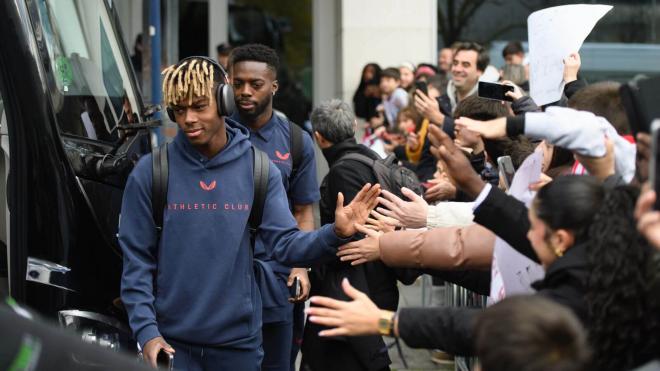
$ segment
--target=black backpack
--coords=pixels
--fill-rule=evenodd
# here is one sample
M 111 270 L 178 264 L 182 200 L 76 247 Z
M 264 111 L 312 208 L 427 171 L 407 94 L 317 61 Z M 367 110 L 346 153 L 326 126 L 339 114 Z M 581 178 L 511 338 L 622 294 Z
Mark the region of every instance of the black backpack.
M 152 150 L 152 211 L 153 217 L 159 237 L 163 226 L 163 215 L 167 200 L 169 170 L 167 148 L 167 143 L 166 143 Z M 270 160 L 267 154 L 259 150 L 252 146 L 253 154 L 254 190 L 254 197 L 253 204 L 249 219 L 249 226 L 253 243 L 257 228 L 260 226 L 263 214 L 263 210 L 268 187 L 269 167 Z M 291 177 L 292 179 L 299 166 L 302 156 L 303 137 L 302 130 L 299 126 L 289 121 L 290 131 L 290 150 L 292 157 L 292 167 Z
M 410 189 L 417 194 L 422 195 L 423 191 L 420 181 L 413 171 L 399 164 L 394 154 L 391 154 L 384 159 L 380 159 L 375 160 L 361 153 L 353 152 L 340 157 L 336 164 L 346 160 L 350 160 L 357 161 L 366 165 L 372 169 L 375 176 L 382 189 L 386 190 L 405 200 L 408 198 L 401 193 L 401 188 L 405 187 Z

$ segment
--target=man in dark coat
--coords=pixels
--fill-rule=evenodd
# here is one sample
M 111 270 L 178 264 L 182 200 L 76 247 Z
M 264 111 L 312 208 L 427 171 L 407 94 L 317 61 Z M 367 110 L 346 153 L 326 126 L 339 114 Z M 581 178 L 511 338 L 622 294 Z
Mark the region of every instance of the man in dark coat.
M 357 143 L 354 138 L 356 122 L 351 107 L 340 100 L 332 100 L 317 107 L 312 114 L 312 122 L 315 139 L 328 163 L 330 169 L 321 186 L 321 200 L 320 204 L 321 224 L 328 224 L 334 221 L 335 198 L 339 192 L 343 193 L 346 202 L 351 201 L 366 183 L 375 184 L 377 180 L 371 168 L 363 163 L 350 159 L 340 159 L 348 153 L 359 153 L 377 160 L 378 155 L 366 147 Z M 388 356 L 387 348 L 381 336 L 351 337 L 328 339 L 318 337 L 318 333 L 323 327 L 307 322 L 305 329 L 302 348 L 302 370 L 388 370 L 391 362 Z M 310 275 L 312 286 L 311 294 L 327 296 L 342 300 L 349 300 L 341 288 L 341 281 L 345 276 L 356 287 L 367 294 L 379 307 L 390 310 L 396 310 L 399 297 L 395 271 L 378 262 L 353 266 L 337 258 L 324 264 L 314 266 Z

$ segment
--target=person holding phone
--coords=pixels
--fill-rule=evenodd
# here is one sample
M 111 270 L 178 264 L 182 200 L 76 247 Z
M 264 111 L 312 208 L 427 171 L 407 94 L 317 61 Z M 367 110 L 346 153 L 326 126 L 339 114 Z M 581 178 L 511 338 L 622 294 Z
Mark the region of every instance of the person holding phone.
M 606 370 L 632 369 L 657 356 L 660 331 L 653 293 L 648 292 L 648 279 L 657 279 L 657 272 L 647 264 L 652 255 L 648 248 L 637 236 L 632 216 L 638 190 L 632 187 L 617 187 L 609 190 L 609 185 L 592 176 L 567 176 L 559 177 L 539 190 L 528 211 L 523 203 L 495 188 L 484 184 L 474 172 L 466 171 L 467 161 L 446 135 L 433 126 L 431 132 L 438 155 L 446 161 L 451 172 L 463 189 L 475 198 L 475 221 L 498 235 L 520 253 L 541 264 L 546 272 L 544 278 L 532 284 L 538 295 L 546 297 L 570 309 L 587 327 L 594 352 L 593 369 Z M 470 342 L 470 328 L 479 310 L 447 308 L 402 309 L 398 312 L 389 312 L 375 305 L 346 281 L 342 287 L 353 301 L 347 303 L 314 296 L 310 301 L 323 309 L 308 308 L 309 321 L 331 327 L 320 336 L 352 336 L 376 333 L 391 336 L 400 336 L 411 346 L 443 349 L 455 354 L 472 355 L 474 350 Z M 640 293 L 631 297 L 630 292 Z
M 320 199 L 319 188 L 317 180 L 314 144 L 310 135 L 273 110 L 273 98 L 277 95 L 279 59 L 275 50 L 260 44 L 249 44 L 234 48 L 229 60 L 230 76 L 235 93 L 234 98 L 238 110 L 230 117 L 250 130 L 250 144 L 266 153 L 281 173 L 290 209 L 300 229 L 306 231 L 314 230 L 313 204 Z M 283 370 L 294 363 L 298 352 L 304 324 L 304 302 L 309 294 L 310 284 L 306 268 L 292 268 L 279 263 L 267 255 L 265 247 L 257 246 L 255 257 L 260 263 L 255 266 L 266 279 L 262 280 L 260 288 L 263 304 L 263 339 L 264 353 L 263 370 Z M 291 137 L 297 134 L 300 140 L 299 147 L 295 148 Z M 288 292 L 299 293 L 295 296 L 283 294 Z
M 451 70 L 452 78 L 449 82 L 445 93 L 436 101 L 432 100 L 425 94 L 416 93 L 415 98 L 415 105 L 418 110 L 433 123 L 442 126 L 444 131 L 453 136 L 454 127 L 453 122 L 453 112 L 459 102 L 472 95 L 476 95 L 478 86 L 479 79 L 489 65 L 489 57 L 487 51 L 479 44 L 472 42 L 462 42 L 456 44 Z
M 416 109 L 433 124 L 437 125 L 453 138 L 455 134 L 454 119 L 454 111 L 460 102 L 477 93 L 479 79 L 489 65 L 489 56 L 487 52 L 481 45 L 471 42 L 462 42 L 456 44 L 451 67 L 452 80 L 448 82 L 446 89 L 443 95 L 435 99 L 419 91 L 415 93 L 413 98 Z M 422 182 L 432 178 L 435 171 L 435 160 L 430 151 L 430 145 L 425 144 L 416 172 L 418 177 Z

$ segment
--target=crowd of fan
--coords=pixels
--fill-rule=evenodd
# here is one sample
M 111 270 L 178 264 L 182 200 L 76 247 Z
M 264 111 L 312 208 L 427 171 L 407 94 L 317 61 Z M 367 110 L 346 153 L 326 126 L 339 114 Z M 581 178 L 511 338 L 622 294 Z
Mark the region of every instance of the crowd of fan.
M 351 106 L 336 99 L 322 104 L 312 112 L 312 125 L 316 135 L 327 140 L 324 155 L 334 147 L 383 157 L 393 154 L 402 166 L 414 171 L 424 190 L 420 196 L 409 189 L 383 191 L 366 224 L 357 226 L 365 237 L 342 246 L 338 253 L 343 268 L 323 268 L 340 271 L 342 289 L 325 290 L 322 285 L 313 288 L 308 320 L 327 339 L 339 336 L 348 345 L 339 352 L 328 346 L 324 359 L 332 364 L 346 348 L 359 353 L 358 340 L 385 334 L 401 337 L 409 346 L 441 350 L 458 355 L 479 357 L 482 370 L 627 370 L 653 363 L 660 355 L 659 291 L 660 263 L 660 213 L 652 209 L 656 196 L 649 184 L 650 135 L 641 132 L 633 138 L 616 82 L 588 83 L 578 76 L 581 60 L 577 52 L 564 58 L 564 91 L 561 101 L 539 107 L 527 93 L 529 70 L 523 49 L 518 41 L 507 44 L 502 54 L 507 64 L 498 69 L 490 65 L 487 50 L 474 42 L 459 42 L 439 52 L 437 65 L 407 63 L 384 69 L 373 62 L 365 66 Z M 535 294 L 509 297 L 486 309 L 461 307 L 397 308 L 396 279 L 409 284 L 413 272 L 423 272 L 489 296 L 495 239 L 500 238 L 521 254 L 542 266 L 546 276 L 530 285 Z M 509 155 L 515 168 L 537 150 L 543 157 L 541 178 L 528 185 L 535 195 L 529 207 L 507 193 L 498 170 L 497 158 Z M 375 180 L 357 174 L 370 171 L 353 163 L 342 168 L 328 158 L 330 188 L 344 192 Z M 514 87 L 508 102 L 485 99 L 477 96 L 478 81 L 500 82 Z M 391 319 L 391 332 L 382 329 L 382 319 Z M 357 133 L 356 116 L 363 125 L 365 134 Z M 357 266 L 366 272 L 355 281 Z M 356 133 L 364 146 L 354 146 Z

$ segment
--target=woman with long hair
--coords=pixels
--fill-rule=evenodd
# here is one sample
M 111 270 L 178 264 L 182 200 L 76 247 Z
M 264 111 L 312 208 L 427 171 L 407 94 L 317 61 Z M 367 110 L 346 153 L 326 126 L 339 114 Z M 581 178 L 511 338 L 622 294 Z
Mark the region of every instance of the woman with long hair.
M 376 107 L 380 104 L 381 100 L 380 87 L 379 89 L 381 68 L 377 63 L 368 63 L 363 69 L 361 74 L 360 83 L 353 97 L 353 102 L 356 116 L 365 120 L 366 121 L 377 115 Z
M 590 266 L 586 298 L 588 313 L 589 338 L 594 354 L 592 369 L 605 370 L 626 370 L 640 365 L 660 355 L 660 318 L 655 310 L 652 296 L 657 293 L 649 293 L 649 283 L 658 272 L 646 264 L 652 260 L 653 250 L 637 231 L 634 216 L 635 203 L 639 193 L 638 189 L 631 187 L 621 187 L 609 191 L 589 230 L 587 257 Z
M 570 175 L 559 177 L 539 190 L 528 212 L 529 226 L 527 237 L 537 259 L 543 266 L 546 273 L 543 279 L 532 284 L 537 293 L 571 309 L 587 328 L 590 344 L 594 354 L 591 369 L 606 370 L 623 370 L 638 366 L 660 356 L 660 322 L 656 312 L 657 304 L 650 289 L 650 284 L 659 272 L 647 263 L 652 260 L 652 250 L 637 232 L 633 214 L 638 191 L 630 186 L 607 190 L 594 177 Z M 345 282 L 346 293 L 355 300 L 351 302 L 329 301 L 325 298 L 313 298 L 311 303 L 328 308 L 320 310 L 310 307 L 311 321 L 335 328 L 324 331 L 324 336 L 355 335 L 373 331 L 384 333 L 381 323 L 391 323 L 392 335 L 399 336 L 411 346 L 443 349 L 459 355 L 472 355 L 471 330 L 478 309 L 453 308 L 403 308 L 396 314 L 379 310 Z

